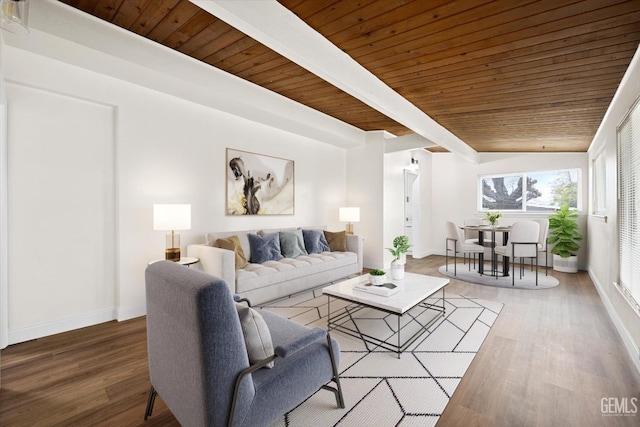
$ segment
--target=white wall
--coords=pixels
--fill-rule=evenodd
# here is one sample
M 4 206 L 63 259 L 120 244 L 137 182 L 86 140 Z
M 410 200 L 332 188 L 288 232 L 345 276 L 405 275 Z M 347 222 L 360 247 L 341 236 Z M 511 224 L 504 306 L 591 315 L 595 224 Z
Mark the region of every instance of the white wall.
M 385 144 L 393 144 L 393 136 L 380 130 L 366 133 L 367 142 L 364 146 L 348 149 L 347 175 L 348 201 L 350 206 L 359 206 L 361 210 L 361 222 L 354 224 L 354 232 L 364 237 L 364 266 L 368 268 L 389 268 L 393 257 L 385 248 L 392 247 L 394 237 L 404 234 L 404 170 L 410 163 L 412 156 L 424 164 L 424 173 L 420 177 L 421 188 L 424 182 L 428 189 L 422 190 L 421 203 L 422 214 L 430 215 L 430 153 L 420 149 L 385 153 Z M 416 245 L 422 248 L 425 243 L 425 236 L 430 236 L 430 231 L 420 227 L 420 242 Z M 415 256 L 426 256 L 422 253 Z
M 601 296 L 624 341 L 633 361 L 640 371 L 639 349 L 640 341 L 640 316 L 634 312 L 613 283 L 618 281 L 617 194 L 617 127 L 634 103 L 640 96 L 640 48 L 636 53 L 600 126 L 589 149 L 589 166 L 596 155 L 603 150 L 606 157 L 606 219 L 590 215 L 588 219 L 589 232 L 588 236 L 589 246 L 588 262 L 590 276 L 596 285 Z M 589 212 L 593 209 L 590 203 Z
M 7 85 L 9 127 L 8 222 L 11 230 L 8 237 L 9 257 L 9 293 L 11 301 L 9 306 L 10 342 L 27 341 L 42 328 L 54 333 L 67 328 L 66 318 L 78 318 L 90 323 L 111 320 L 114 316 L 115 289 L 114 158 L 114 110 L 110 106 L 12 82 Z M 91 319 L 84 318 L 90 313 Z
M 7 221 L 8 211 L 7 207 L 8 173 L 7 110 L 5 85 L 3 73 L 5 60 L 4 57 L 4 46 L 3 35 L 0 33 L 0 349 L 5 348 L 8 344 L 8 243 L 8 228 Z
M 410 151 L 402 151 L 398 152 L 388 153 L 384 155 L 384 196 L 383 200 L 384 210 L 384 226 L 382 251 L 383 255 L 384 268 L 389 268 L 394 256 L 389 251 L 383 248 L 392 247 L 393 240 L 396 236 L 404 234 L 404 169 L 410 162 L 411 155 Z
M 385 132 L 381 131 L 367 132 L 365 145 L 347 150 L 347 182 L 348 206 L 360 206 L 360 222 L 354 225 L 354 234 L 362 235 L 364 239 L 363 260 L 364 266 L 368 268 L 383 268 L 383 249 L 384 239 L 383 235 L 384 213 L 384 179 L 383 175 L 384 165 L 384 150 Z
M 461 225 L 466 218 L 482 217 L 477 210 L 478 177 L 482 175 L 518 172 L 528 172 L 572 168 L 579 168 L 582 172 L 582 189 L 583 210 L 578 220 L 581 232 L 586 236 L 587 227 L 585 211 L 588 199 L 588 164 L 587 153 L 480 153 L 480 164 L 473 164 L 451 153 L 432 153 L 432 171 L 433 211 L 431 223 L 432 231 L 431 252 L 444 255 L 445 230 L 443 225 L 447 221 L 453 221 Z M 545 214 L 535 213 L 505 213 L 500 223 L 510 224 L 518 220 L 543 218 Z M 579 268 L 586 270 L 588 243 L 585 239 L 579 252 Z
M 5 45 L 5 78 L 13 87 L 28 88 L 54 98 L 81 100 L 89 105 L 107 105 L 116 113 L 110 131 L 115 137 L 115 185 L 116 205 L 114 222 L 117 226 L 115 257 L 115 272 L 110 297 L 104 296 L 99 303 L 104 307 L 116 304 L 117 318 L 121 320 L 144 314 L 144 269 L 149 261 L 164 256 L 164 233 L 152 230 L 152 203 L 192 203 L 192 230 L 182 232 L 182 246 L 204 240 L 204 234 L 209 231 L 301 225 L 328 225 L 329 229 L 343 229 L 345 225 L 338 222 L 338 207 L 346 204 L 346 150 L 338 147 L 261 124 L 43 56 Z M 296 175 L 295 187 L 296 211 L 294 216 L 232 217 L 224 215 L 226 147 L 250 151 L 294 160 Z M 12 297 L 40 292 L 41 283 L 9 283 L 10 307 L 9 329 L 12 336 L 27 340 L 59 331 L 50 324 L 63 325 L 68 329 L 84 326 L 97 318 L 96 307 L 88 298 L 76 295 L 75 290 L 62 277 L 50 277 L 46 285 L 53 291 L 46 294 L 48 299 Z M 45 110 L 32 111 L 28 123 L 9 117 L 8 127 L 19 134 L 47 119 L 46 112 L 57 108 L 66 109 L 65 103 L 56 101 Z M 100 138 L 105 131 L 78 118 L 70 135 L 73 143 L 80 144 L 94 135 Z M 67 238 L 83 240 L 87 235 L 78 234 L 72 225 L 65 225 Z M 51 189 L 50 197 L 64 196 L 65 188 Z M 64 269 L 73 270 L 72 253 L 64 261 Z M 27 267 L 22 263 L 10 265 L 17 275 Z M 58 46 L 66 44 L 70 53 L 76 47 L 70 42 L 55 40 Z M 21 94 L 15 90 L 7 102 L 17 103 Z M 38 224 L 34 222 L 34 233 L 26 237 L 36 243 Z M 70 163 L 83 162 L 85 158 L 78 153 L 78 158 L 65 159 Z M 47 35 L 37 34 L 41 43 L 47 43 Z M 67 214 L 82 216 L 82 210 L 75 209 Z M 29 213 L 14 211 L 16 217 Z M 38 246 L 34 245 L 34 255 L 38 256 Z M 21 143 L 17 138 L 9 144 Z M 10 260 L 14 248 L 9 247 Z M 21 192 L 19 186 L 10 190 Z

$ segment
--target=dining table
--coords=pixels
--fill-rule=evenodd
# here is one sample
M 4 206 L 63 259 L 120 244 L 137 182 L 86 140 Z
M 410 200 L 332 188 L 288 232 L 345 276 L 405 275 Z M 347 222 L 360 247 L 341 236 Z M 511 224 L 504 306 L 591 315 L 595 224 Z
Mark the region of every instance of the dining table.
M 478 244 L 484 247 L 485 233 L 491 233 L 491 269 L 489 275 L 495 276 L 500 274 L 497 267 L 497 261 L 495 255 L 496 233 L 502 233 L 502 245 L 506 246 L 508 242 L 508 235 L 511 230 L 510 226 L 473 225 L 472 225 L 466 225 L 459 227 L 466 231 L 478 231 Z M 479 253 L 479 260 L 478 271 L 480 275 L 485 275 L 484 262 L 484 253 Z M 504 256 L 503 261 L 502 276 L 509 276 L 509 258 Z

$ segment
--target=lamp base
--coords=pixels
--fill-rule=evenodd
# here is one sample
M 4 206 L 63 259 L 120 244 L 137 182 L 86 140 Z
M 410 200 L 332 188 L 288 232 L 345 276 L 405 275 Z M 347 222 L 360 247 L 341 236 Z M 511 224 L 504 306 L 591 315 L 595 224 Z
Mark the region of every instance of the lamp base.
M 181 257 L 181 253 L 180 248 L 167 248 L 165 252 L 165 258 L 166 260 L 175 262 L 179 261 Z
M 353 223 L 347 223 L 346 227 L 345 234 L 349 235 L 353 235 Z

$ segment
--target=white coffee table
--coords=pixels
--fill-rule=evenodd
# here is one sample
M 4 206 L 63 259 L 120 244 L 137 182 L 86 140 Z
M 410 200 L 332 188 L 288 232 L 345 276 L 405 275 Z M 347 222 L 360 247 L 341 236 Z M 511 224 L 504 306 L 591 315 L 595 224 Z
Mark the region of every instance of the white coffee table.
M 388 297 L 381 296 L 353 289 L 355 284 L 368 282 L 368 274 L 345 280 L 321 289 L 328 297 L 328 330 L 336 330 L 361 339 L 369 349 L 368 343 L 396 352 L 398 356 L 434 323 L 445 314 L 445 294 L 444 289 L 450 279 L 405 272 L 405 278 L 401 280 L 387 280 L 401 288 L 400 292 Z M 350 324 L 356 325 L 352 315 L 365 308 L 370 308 L 397 316 L 397 343 L 392 343 L 364 333 L 356 327 L 352 328 Z M 416 318 L 412 316 L 407 324 L 413 322 L 418 322 L 420 329 L 403 342 L 401 338 L 401 317 L 414 307 L 421 307 L 439 312 L 440 313 L 424 325 Z M 331 298 L 347 301 L 353 304 L 338 310 L 334 313 L 331 312 Z M 427 300 L 439 291 L 442 291 L 442 305 L 427 302 Z

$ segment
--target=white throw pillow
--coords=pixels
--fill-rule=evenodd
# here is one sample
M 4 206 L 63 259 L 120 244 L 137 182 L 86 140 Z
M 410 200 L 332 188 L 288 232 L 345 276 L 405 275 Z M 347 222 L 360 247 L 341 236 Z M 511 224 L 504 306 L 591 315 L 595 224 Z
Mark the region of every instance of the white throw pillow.
M 236 307 L 240 321 L 243 333 L 250 364 L 253 364 L 273 355 L 274 351 L 271 335 L 266 323 L 260 313 L 249 307 L 236 303 Z M 267 368 L 273 368 L 275 362 L 271 362 L 263 367 Z

